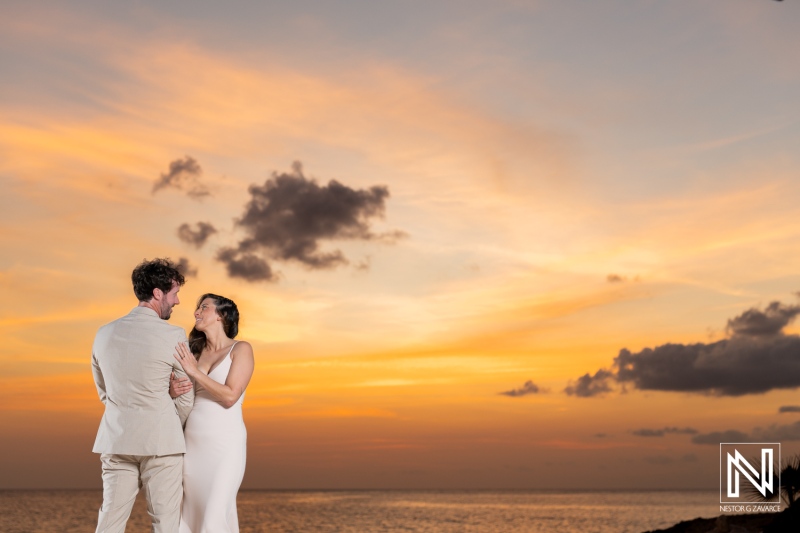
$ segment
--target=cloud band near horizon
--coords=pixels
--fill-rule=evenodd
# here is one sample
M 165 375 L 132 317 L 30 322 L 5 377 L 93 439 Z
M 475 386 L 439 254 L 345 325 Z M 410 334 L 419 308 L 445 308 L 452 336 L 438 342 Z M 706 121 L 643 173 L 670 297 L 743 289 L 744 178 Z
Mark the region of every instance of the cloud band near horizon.
M 622 348 L 609 369 L 600 369 L 593 374 L 587 373 L 573 381 L 563 390 L 566 394 L 581 397 L 599 396 L 611 392 L 615 385 L 641 390 L 700 393 L 721 396 L 735 396 L 764 393 L 774 389 L 790 389 L 800 387 L 800 336 L 784 334 L 783 330 L 800 312 L 800 306 L 772 302 L 763 310 L 752 308 L 729 320 L 726 327 L 730 338 L 711 343 L 680 344 L 670 343 L 634 352 Z

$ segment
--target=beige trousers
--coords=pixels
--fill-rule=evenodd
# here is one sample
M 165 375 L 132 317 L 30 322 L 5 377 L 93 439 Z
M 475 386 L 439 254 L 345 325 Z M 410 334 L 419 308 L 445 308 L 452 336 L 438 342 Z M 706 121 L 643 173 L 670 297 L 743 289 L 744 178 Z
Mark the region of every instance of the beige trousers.
M 181 504 L 183 491 L 182 486 L 183 454 L 160 456 L 141 456 L 133 455 L 101 454 L 103 489 L 103 502 L 99 514 L 96 533 L 123 533 L 137 494 L 141 488 L 145 489 L 148 513 L 151 518 L 153 533 L 177 533 L 179 529 Z

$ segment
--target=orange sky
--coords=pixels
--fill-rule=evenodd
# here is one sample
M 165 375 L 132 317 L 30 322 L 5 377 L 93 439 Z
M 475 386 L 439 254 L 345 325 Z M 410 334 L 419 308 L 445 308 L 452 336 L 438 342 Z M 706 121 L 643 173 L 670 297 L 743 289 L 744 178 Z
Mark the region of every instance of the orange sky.
M 800 286 L 798 144 L 800 129 L 796 59 L 800 5 L 747 1 L 640 3 L 503 2 L 482 6 L 451 2 L 330 5 L 245 3 L 233 10 L 198 2 L 189 12 L 167 7 L 11 3 L 0 23 L 0 183 L 1 307 L 0 488 L 100 487 L 99 460 L 90 450 L 102 411 L 88 365 L 94 331 L 135 306 L 129 271 L 145 257 L 186 258 L 198 274 L 188 279 L 171 322 L 189 328 L 195 298 L 207 291 L 233 297 L 242 312 L 241 337 L 254 345 L 257 369 L 244 403 L 249 438 L 245 488 L 714 488 L 718 482 L 718 446 L 698 443 L 726 431 L 782 440 L 784 456 L 800 451 L 798 415 L 778 409 L 800 405 L 791 357 L 776 363 L 765 390 L 733 395 L 708 386 L 680 392 L 680 381 L 660 390 L 614 378 L 609 391 L 584 397 L 564 392 L 585 374 L 610 369 L 620 350 L 710 344 L 734 336 L 727 323 L 750 309 L 786 323 L 762 345 L 798 335 L 793 320 Z M 217 254 L 248 236 L 241 220 L 253 187 L 292 171 L 293 162 L 301 161 L 303 177 L 325 188 L 332 179 L 357 192 L 386 186 L 385 214 L 365 218 L 371 237 L 316 239 L 321 253 L 340 251 L 348 262 L 319 269 L 265 247 L 258 253 L 278 275 L 272 281 L 231 277 Z M 218 230 L 199 248 L 179 238 L 177 227 L 204 221 Z M 171 163 L 194 159 L 202 171 L 153 191 Z M 718 362 L 740 381 L 744 367 L 727 351 Z M 537 392 L 509 396 L 530 380 Z M 210 194 L 187 195 L 191 180 Z M 765 313 L 772 301 L 783 302 L 774 316 Z M 373 238 L 396 231 L 400 239 Z

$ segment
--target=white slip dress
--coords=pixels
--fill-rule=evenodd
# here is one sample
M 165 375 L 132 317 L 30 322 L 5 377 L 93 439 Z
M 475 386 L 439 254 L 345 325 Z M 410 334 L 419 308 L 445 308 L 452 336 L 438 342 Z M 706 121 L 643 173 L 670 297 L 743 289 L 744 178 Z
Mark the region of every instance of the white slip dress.
M 184 492 L 179 533 L 239 533 L 236 499 L 244 474 L 246 458 L 246 430 L 242 415 L 243 394 L 233 406 L 225 408 L 197 383 L 194 405 L 185 425 L 186 452 L 184 457 L 183 480 Z M 231 366 L 231 353 L 235 342 L 226 356 L 207 376 L 224 385 Z

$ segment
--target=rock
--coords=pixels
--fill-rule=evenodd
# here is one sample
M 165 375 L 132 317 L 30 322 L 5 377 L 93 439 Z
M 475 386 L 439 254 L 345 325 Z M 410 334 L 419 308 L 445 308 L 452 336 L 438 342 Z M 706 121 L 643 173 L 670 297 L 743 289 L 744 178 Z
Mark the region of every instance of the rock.
M 651 531 L 645 533 L 771 533 L 794 532 L 800 531 L 795 525 L 794 518 L 785 511 L 781 513 L 768 513 L 737 515 L 721 515 L 715 518 L 699 518 L 681 522 L 669 528 Z

